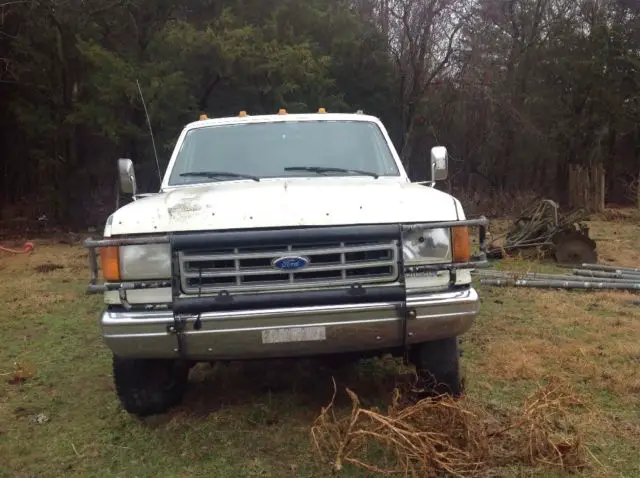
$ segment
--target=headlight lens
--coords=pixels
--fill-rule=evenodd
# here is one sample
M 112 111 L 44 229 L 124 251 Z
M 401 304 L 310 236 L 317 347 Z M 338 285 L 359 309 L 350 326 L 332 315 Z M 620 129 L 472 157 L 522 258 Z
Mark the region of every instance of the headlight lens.
M 419 264 L 452 262 L 452 258 L 450 230 L 446 228 L 440 228 L 438 229 L 432 229 L 416 230 L 408 233 L 405 237 L 403 248 L 404 260 L 406 264 Z
M 122 280 L 170 279 L 171 275 L 171 261 L 170 248 L 169 244 L 150 244 L 148 245 L 140 245 L 124 246 L 120 247 L 120 272 Z

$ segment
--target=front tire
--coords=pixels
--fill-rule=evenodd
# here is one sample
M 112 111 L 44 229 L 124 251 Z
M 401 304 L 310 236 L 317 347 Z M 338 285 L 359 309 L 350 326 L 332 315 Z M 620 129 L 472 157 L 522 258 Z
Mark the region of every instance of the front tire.
M 461 397 L 463 390 L 463 386 L 459 362 L 460 352 L 457 336 L 419 344 L 413 347 L 411 354 L 411 362 L 415 365 L 418 378 L 419 385 L 424 391 L 423 395 L 427 396 L 450 395 L 456 398 Z
M 164 413 L 181 402 L 186 391 L 189 372 L 189 365 L 179 360 L 167 359 L 126 359 L 113 355 L 113 375 L 117 394 L 124 409 L 129 413 L 142 417 Z

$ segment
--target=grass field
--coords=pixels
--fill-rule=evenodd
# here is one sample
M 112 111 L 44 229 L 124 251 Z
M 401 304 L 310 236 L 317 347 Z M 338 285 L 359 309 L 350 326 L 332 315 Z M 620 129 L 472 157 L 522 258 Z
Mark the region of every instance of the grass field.
M 0 255 L 0 304 L 0 477 L 109 476 L 236 477 L 331 477 L 331 467 L 318 460 L 310 441 L 310 426 L 333 392 L 330 371 L 313 362 L 265 362 L 197 367 L 192 373 L 189 393 L 183 405 L 166 415 L 140 421 L 120 410 L 112 383 L 109 353 L 99 337 L 97 318 L 102 306 L 100 297 L 84 295 L 87 278 L 86 253 L 80 246 L 40 244 L 30 256 Z M 614 292 L 580 292 L 481 288 L 482 312 L 476 325 L 463 339 L 467 397 L 497 420 L 520 405 L 539 383 L 553 376 L 566 381 L 585 405 L 572 411 L 572 422 L 593 456 L 583 476 L 640 476 L 640 295 Z M 349 412 L 349 402 L 343 391 L 346 385 L 357 393 L 365 406 L 385 405 L 402 370 L 387 361 L 369 361 L 338 371 L 339 409 Z M 640 266 L 640 228 L 637 218 L 612 218 L 591 223 L 602 262 Z M 496 476 L 559 476 L 557 471 L 514 462 L 487 468 L 484 474 Z M 502 267 L 549 269 L 548 265 L 509 260 Z M 349 466 L 339 476 L 372 476 Z

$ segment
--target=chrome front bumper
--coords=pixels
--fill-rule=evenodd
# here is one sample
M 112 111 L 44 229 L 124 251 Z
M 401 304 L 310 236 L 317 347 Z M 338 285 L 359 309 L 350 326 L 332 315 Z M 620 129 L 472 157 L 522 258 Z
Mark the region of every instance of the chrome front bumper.
M 463 334 L 471 327 L 479 311 L 479 296 L 473 288 L 463 290 L 439 293 L 408 295 L 406 302 L 374 302 L 334 305 L 325 305 L 203 312 L 184 319 L 182 331 L 176 335 L 174 315 L 171 310 L 155 311 L 131 311 L 110 308 L 103 313 L 100 321 L 103 337 L 108 347 L 118 356 L 134 358 L 185 358 L 191 360 L 221 360 L 296 357 L 347 352 L 358 352 L 384 350 Z

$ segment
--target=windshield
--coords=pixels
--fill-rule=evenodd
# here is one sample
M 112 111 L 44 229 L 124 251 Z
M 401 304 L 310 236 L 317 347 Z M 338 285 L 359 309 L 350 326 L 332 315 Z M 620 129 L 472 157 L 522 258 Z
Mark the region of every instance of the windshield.
M 208 181 L 236 180 L 248 175 L 260 178 L 316 176 L 350 176 L 367 174 L 374 177 L 383 176 L 399 176 L 400 173 L 381 130 L 375 123 L 359 121 L 324 121 L 279 122 L 213 126 L 193 129 L 187 133 L 179 151 L 169 179 L 169 186 Z M 224 173 L 206 175 L 207 172 Z

